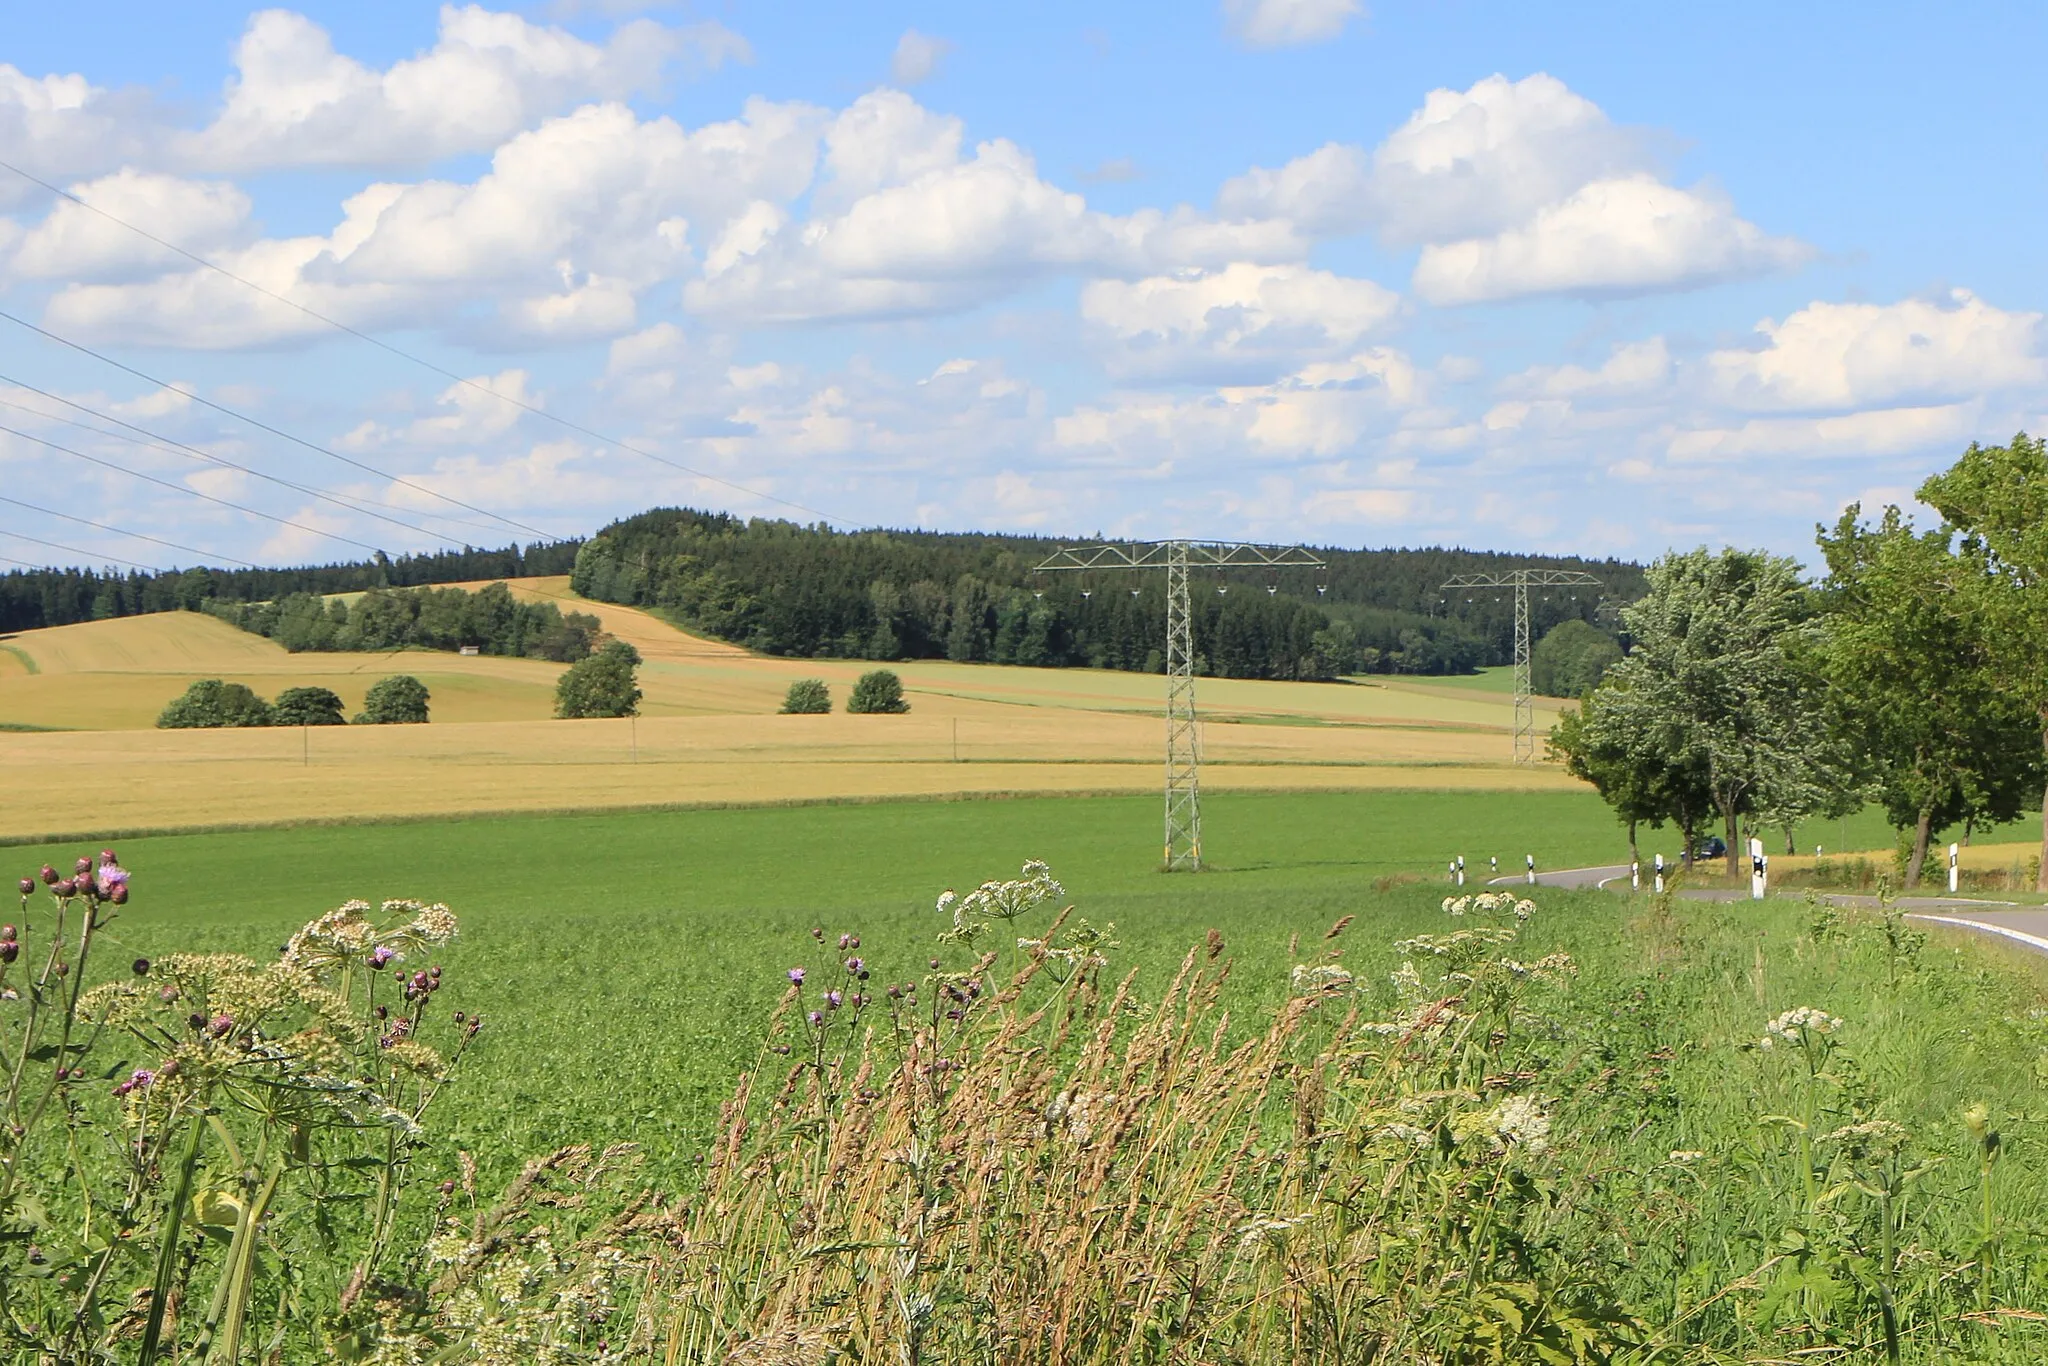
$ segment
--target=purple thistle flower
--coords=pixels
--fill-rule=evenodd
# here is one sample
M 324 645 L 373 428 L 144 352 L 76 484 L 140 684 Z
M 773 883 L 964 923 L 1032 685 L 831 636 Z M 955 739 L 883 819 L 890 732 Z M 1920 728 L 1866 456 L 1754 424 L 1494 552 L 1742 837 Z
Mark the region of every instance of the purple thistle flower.
M 794 985 L 800 985 L 804 982 L 806 974 L 805 969 L 801 967 L 793 967 L 788 972 L 788 979 Z
M 849 972 L 857 974 L 861 972 L 863 968 L 863 960 L 856 956 L 847 959 L 845 963 L 846 968 Z
M 838 942 L 839 948 L 843 951 L 850 947 L 850 936 L 846 934 L 840 934 Z
M 368 961 L 372 970 L 380 970 L 399 956 L 395 950 L 385 945 L 379 945 L 370 953 Z
M 842 994 L 836 990 L 828 990 L 825 994 L 824 998 L 828 1007 L 835 1010 L 842 1005 Z
M 814 1026 L 818 1026 L 822 1025 L 823 1017 L 819 1011 L 813 1010 L 808 1013 L 809 1023 Z

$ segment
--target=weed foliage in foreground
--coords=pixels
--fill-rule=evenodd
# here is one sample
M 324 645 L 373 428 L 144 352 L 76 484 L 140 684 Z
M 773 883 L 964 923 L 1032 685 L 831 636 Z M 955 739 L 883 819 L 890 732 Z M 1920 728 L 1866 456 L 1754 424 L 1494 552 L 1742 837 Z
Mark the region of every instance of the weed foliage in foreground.
M 2048 1034 L 2038 1012 L 1986 1010 L 2018 986 L 1981 956 L 1937 952 L 1902 918 L 1816 910 L 1804 933 L 1758 936 L 1750 908 L 1651 906 L 1614 945 L 1586 937 L 1583 967 L 1530 901 L 1495 892 L 1443 901 L 1439 924 L 1395 944 L 1394 970 L 1365 969 L 1347 917 L 1295 955 L 1284 1003 L 1233 1022 L 1230 947 L 1214 930 L 1155 991 L 1120 966 L 1116 927 L 1080 920 L 1046 866 L 939 901 L 940 943 L 915 980 L 888 981 L 856 937 L 814 930 L 690 1191 L 637 1194 L 632 1147 L 565 1147 L 537 1159 L 496 1201 L 480 1197 L 469 1171 L 395 1221 L 377 1191 L 425 1158 L 424 1110 L 447 1064 L 408 1047 L 433 975 L 414 970 L 380 1015 L 374 982 L 396 953 L 428 947 L 453 927 L 437 907 L 347 908 L 307 928 L 276 965 L 159 962 L 83 993 L 86 952 L 127 883 L 110 856 L 49 892 L 64 920 L 34 927 L 34 995 L 14 1002 L 12 1055 L 74 1057 L 52 1088 L 16 1066 L 20 1094 L 51 1097 L 9 1158 L 13 1228 L 84 1228 L 0 1243 L 0 1301 L 18 1354 L 55 1342 L 80 1360 L 466 1362 L 1422 1362 L 2038 1361 L 2047 1338 L 2048 1228 L 2034 1152 Z M 106 1070 L 119 1037 L 175 1054 L 178 1066 Z M 128 1123 L 92 1160 L 93 1117 L 111 1102 Z
M 2047 1220 L 2023 1173 L 2006 1172 L 1999 1114 L 1980 1101 L 1927 1128 L 1898 1059 L 1930 1056 L 1924 1037 L 1890 1048 L 1885 1030 L 1937 1020 L 1966 996 L 1958 965 L 1920 963 L 1926 945 L 1898 920 L 1823 919 L 1797 941 L 1787 982 L 1850 981 L 1870 1023 L 1807 1004 L 1775 1005 L 1772 965 L 1729 952 L 1741 935 L 1696 934 L 1663 903 L 1630 930 L 1649 967 L 1637 978 L 1585 983 L 1571 955 L 1527 950 L 1532 903 L 1501 893 L 1446 900 L 1441 931 L 1403 940 L 1389 981 L 1362 981 L 1342 961 L 1343 920 L 1294 967 L 1289 1001 L 1248 1031 L 1225 1018 L 1226 944 L 1213 932 L 1156 996 L 1110 971 L 1116 932 L 1052 910 L 1064 893 L 1041 864 L 941 904 L 945 946 L 918 982 L 877 983 L 856 936 L 817 935 L 812 961 L 792 968 L 759 1065 L 737 1088 L 693 1198 L 635 1210 L 643 1239 L 587 1246 L 580 1256 L 622 1258 L 639 1290 L 605 1321 L 608 1360 L 744 1363 L 905 1362 L 1710 1362 L 1868 1359 L 2009 1362 L 2040 1360 Z M 2048 1032 L 2033 1016 L 1982 1022 L 1999 1046 L 2041 1057 Z M 1678 1037 L 1720 1019 L 1734 1032 Z M 546 1299 L 508 1314 L 557 1314 Z

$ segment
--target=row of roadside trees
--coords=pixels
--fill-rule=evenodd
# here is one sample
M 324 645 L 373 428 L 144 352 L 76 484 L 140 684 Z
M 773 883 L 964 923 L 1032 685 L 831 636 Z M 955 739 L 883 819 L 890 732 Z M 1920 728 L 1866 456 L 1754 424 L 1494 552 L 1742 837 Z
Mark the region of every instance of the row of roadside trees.
M 2021 434 L 2005 447 L 1972 446 L 1949 470 L 1925 480 L 1917 496 L 1943 519 L 1924 530 L 1893 505 L 1869 521 L 1855 504 L 1818 537 L 1826 573 L 1809 583 L 1795 560 L 1753 551 L 1671 553 L 1649 568 L 1649 594 L 1621 613 L 1632 647 L 1551 733 L 1552 750 L 1573 773 L 1593 784 L 1634 834 L 1639 824 L 1676 826 L 1688 847 L 1719 826 L 1734 876 L 1743 829 L 1791 831 L 1802 820 L 1840 816 L 1876 800 L 1902 836 L 1908 886 L 1919 882 L 1933 839 L 1949 828 L 2007 821 L 2041 802 L 2048 777 L 2048 443 Z M 2037 885 L 2048 892 L 2048 833 Z

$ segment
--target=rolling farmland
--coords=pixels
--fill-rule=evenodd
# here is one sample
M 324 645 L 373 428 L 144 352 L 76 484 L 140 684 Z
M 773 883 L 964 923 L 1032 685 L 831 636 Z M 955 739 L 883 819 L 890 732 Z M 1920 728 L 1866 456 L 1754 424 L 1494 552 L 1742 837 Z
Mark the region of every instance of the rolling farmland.
M 643 716 L 636 722 L 550 720 L 557 665 L 543 661 L 416 651 L 381 654 L 293 653 L 199 613 L 141 616 L 20 634 L 0 643 L 0 761 L 20 773 L 62 764 L 77 772 L 124 774 L 122 783 L 15 784 L 0 799 L 0 835 L 544 809 L 581 809 L 1030 792 L 1144 792 L 1158 783 L 1160 680 L 1140 674 L 913 661 L 898 665 L 913 708 L 908 716 L 783 717 L 773 714 L 793 678 L 823 677 L 840 704 L 867 661 L 769 659 L 679 631 L 645 612 L 570 598 L 565 579 L 530 579 L 514 587 L 591 612 L 642 652 Z M 1327 684 L 1202 679 L 1206 783 L 1216 790 L 1428 788 L 1541 790 L 1578 786 L 1553 767 L 1517 770 L 1505 763 L 1510 715 L 1508 694 L 1445 680 L 1375 680 Z M 243 682 L 266 697 L 298 684 L 331 687 L 352 711 L 375 680 L 400 671 L 420 676 L 434 695 L 431 726 L 157 732 L 154 717 L 195 678 Z

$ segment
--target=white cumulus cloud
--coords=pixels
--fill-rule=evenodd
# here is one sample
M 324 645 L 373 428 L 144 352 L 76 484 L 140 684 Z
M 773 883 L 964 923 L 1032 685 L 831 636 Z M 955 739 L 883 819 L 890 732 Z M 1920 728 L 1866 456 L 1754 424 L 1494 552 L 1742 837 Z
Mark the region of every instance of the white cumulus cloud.
M 1307 358 L 1348 348 L 1393 318 L 1399 309 L 1399 296 L 1369 280 L 1349 278 L 1304 266 L 1234 263 L 1216 271 L 1194 270 L 1130 281 L 1094 280 L 1081 291 L 1081 316 L 1111 342 L 1110 361 L 1115 373 L 1244 381 L 1275 378 Z
M 2048 383 L 2041 312 L 2005 312 L 1961 289 L 1942 299 L 1911 299 L 1889 305 L 1815 302 L 1779 321 L 1765 319 L 1756 329 L 1765 344 L 1757 350 L 1719 350 L 1708 358 L 1714 390 L 1721 399 L 1741 408 L 1843 409 L 1930 399 L 1946 399 Z
M 1544 294 L 1617 295 L 1680 288 L 1789 268 L 1809 259 L 1812 250 L 1792 238 L 1770 236 L 1715 197 L 1670 186 L 1645 175 L 1592 182 L 1559 203 L 1540 208 L 1529 222 L 1488 237 L 1425 246 L 1412 281 L 1417 294 L 1437 304 L 1465 304 Z
M 902 34 L 892 56 L 891 77 L 899 85 L 908 87 L 922 83 L 935 75 L 944 59 L 954 46 L 950 41 L 910 28 Z
M 1293 46 L 1327 41 L 1338 36 L 1349 22 L 1364 12 L 1359 0 L 1224 0 L 1223 13 L 1231 32 L 1241 41 L 1253 47 Z
M 578 98 L 620 98 L 651 85 L 669 60 L 689 55 L 706 67 L 748 56 L 744 41 L 714 23 L 678 31 L 644 19 L 625 24 L 601 47 L 562 30 L 477 6 L 445 5 L 434 48 L 378 71 L 336 51 L 327 32 L 306 16 L 279 8 L 254 14 L 236 50 L 236 74 L 226 87 L 224 108 L 209 126 L 176 139 L 177 152 L 187 164 L 229 171 L 280 166 L 421 164 L 458 153 L 484 151 Z
M 165 174 L 126 170 L 69 187 L 82 204 L 59 198 L 46 216 L 21 235 L 15 248 L 4 256 L 6 271 L 24 278 L 94 280 L 131 278 L 181 263 L 181 258 L 123 226 L 124 222 L 145 226 L 155 236 L 201 254 L 229 244 L 241 237 L 252 207 L 248 196 L 233 184 L 188 180 Z

